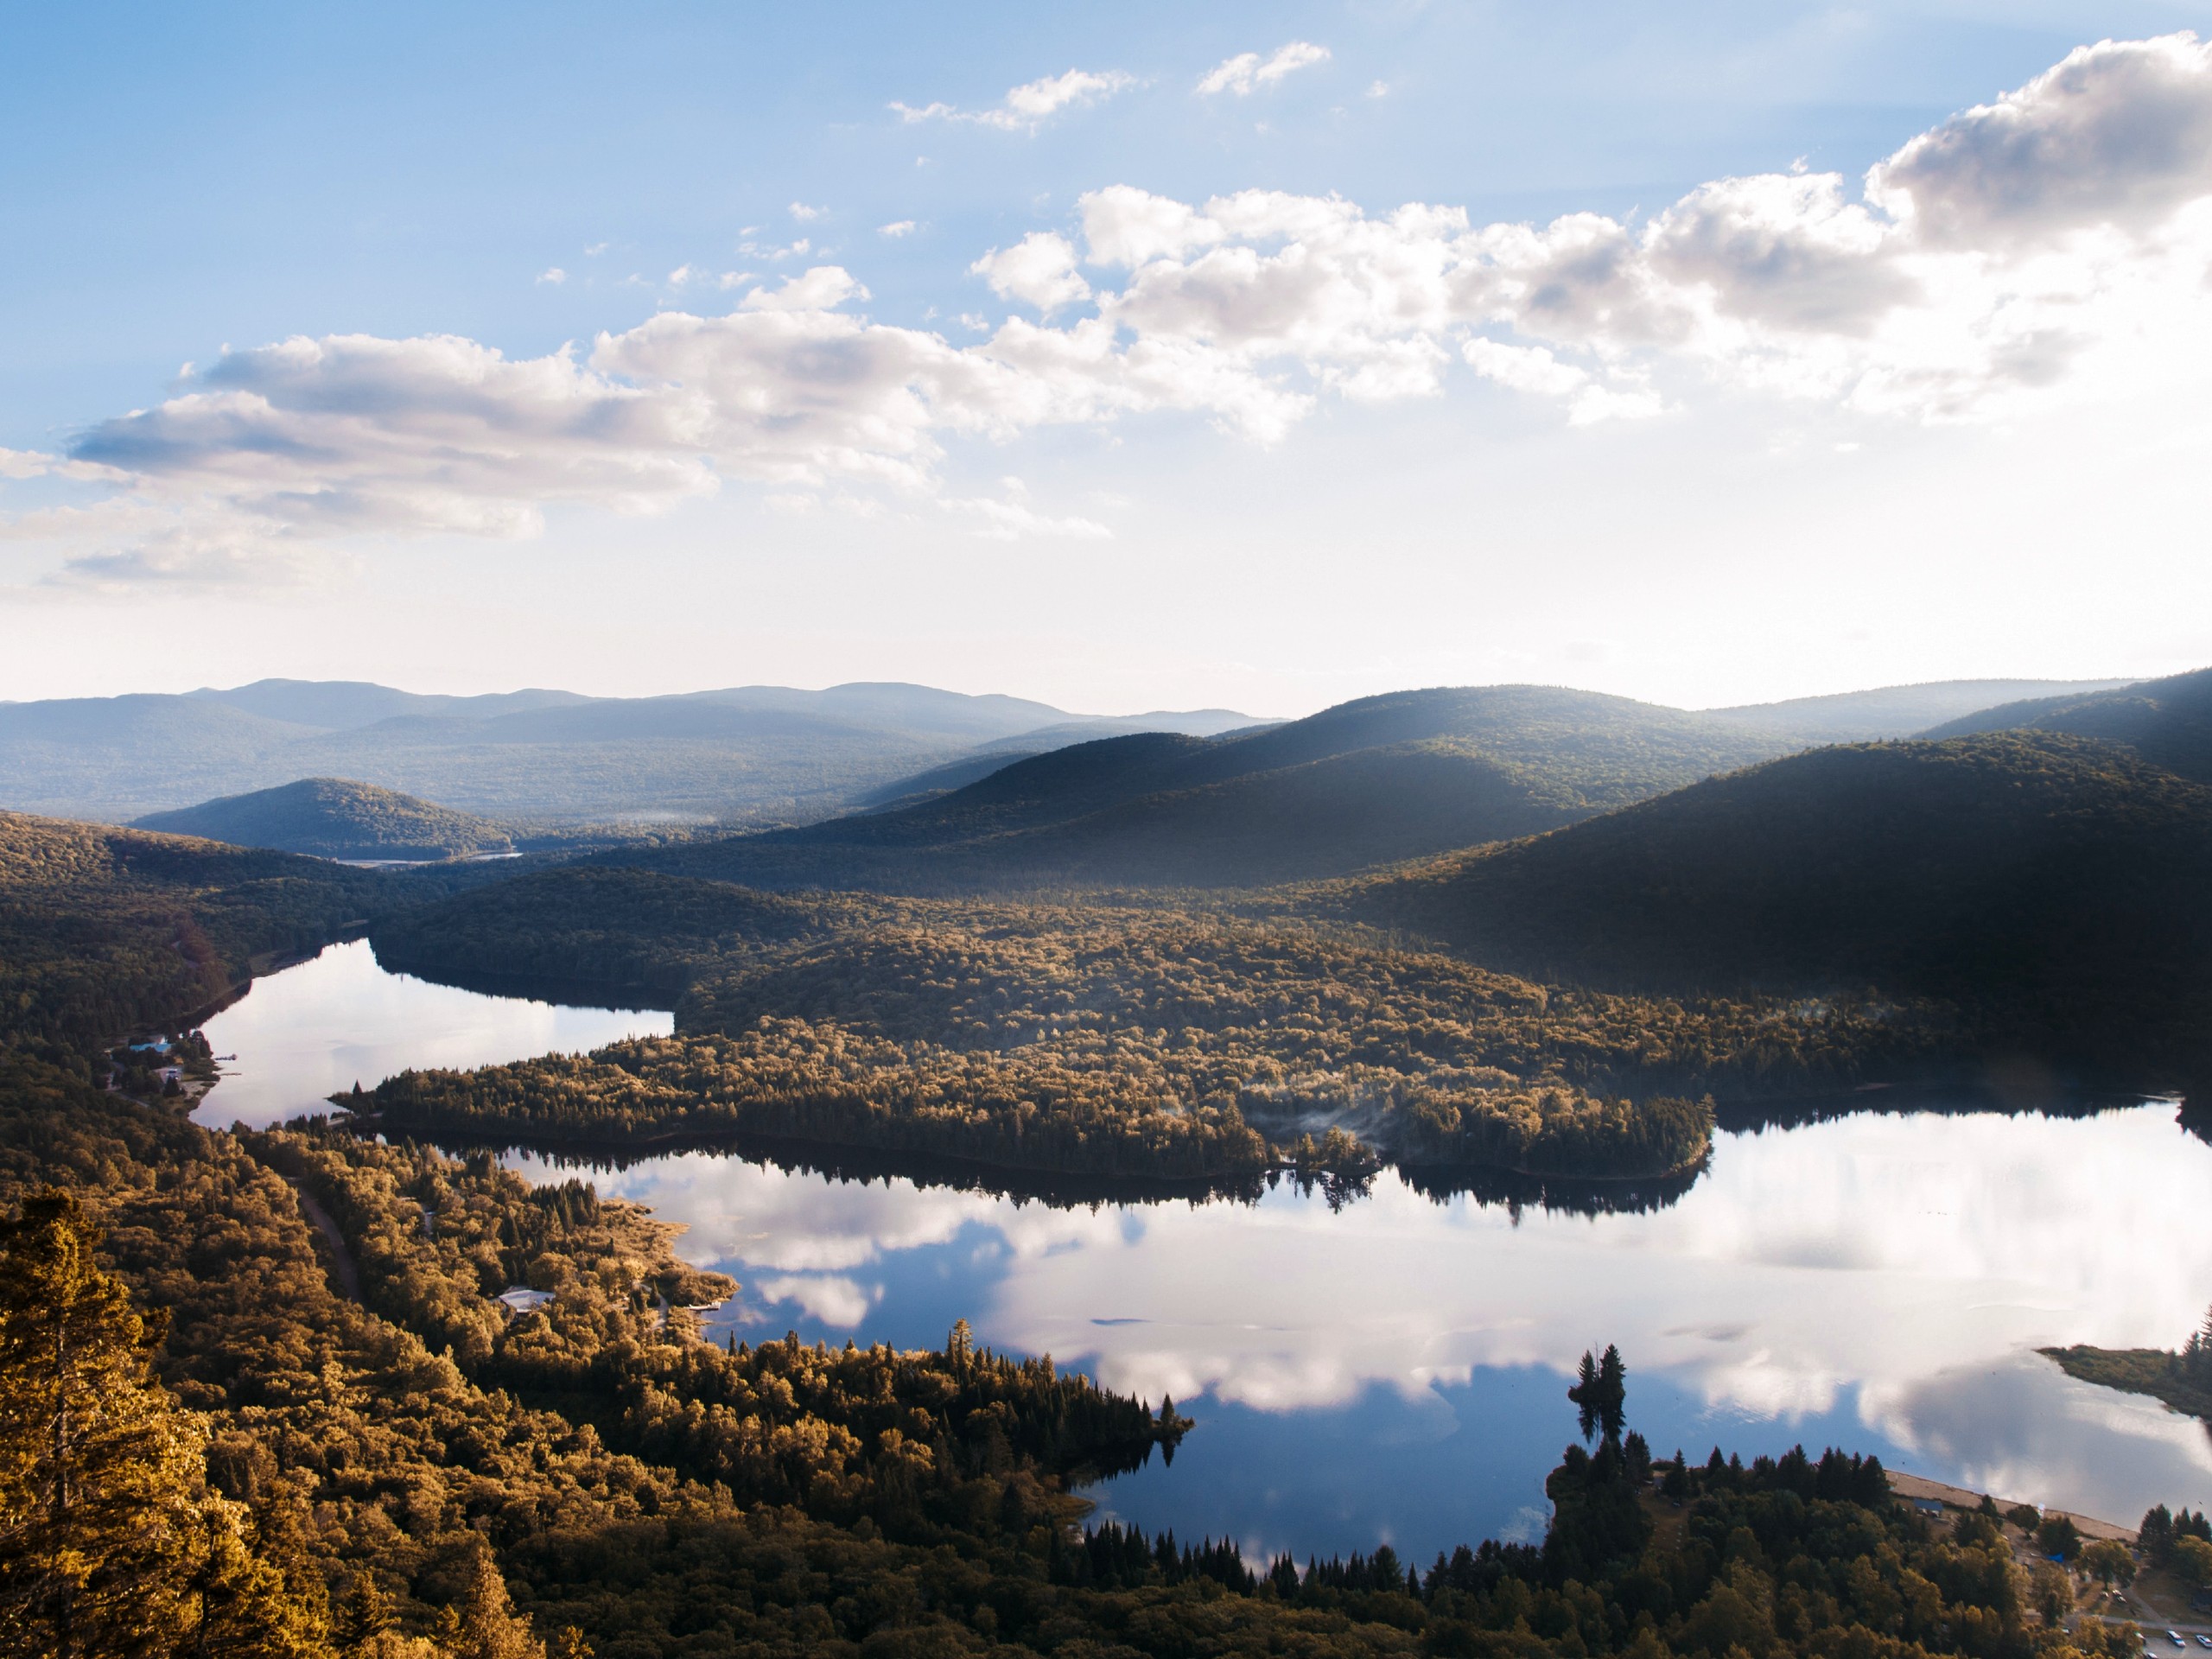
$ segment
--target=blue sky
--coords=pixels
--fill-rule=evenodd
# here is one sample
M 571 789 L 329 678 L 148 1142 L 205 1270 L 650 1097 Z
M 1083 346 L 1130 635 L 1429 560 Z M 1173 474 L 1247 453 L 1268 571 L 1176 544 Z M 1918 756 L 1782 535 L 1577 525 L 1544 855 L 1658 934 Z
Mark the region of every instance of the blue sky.
M 17 454 L 0 499 L 0 696 L 92 694 L 285 675 L 360 675 L 436 690 L 552 683 L 608 692 L 899 677 L 1103 710 L 1219 703 L 1281 714 L 1397 684 L 1534 678 L 1705 703 L 1952 675 L 2158 673 L 2212 660 L 2196 509 L 2206 301 L 2177 274 L 2197 257 L 2212 175 L 2195 48 L 2093 59 L 2073 81 L 2036 81 L 2080 46 L 2212 29 L 2212 5 L 1645 6 L 1355 5 L 1109 8 L 14 8 L 1 79 L 0 446 Z M 1961 112 L 2042 84 L 2012 115 L 2046 137 L 2004 149 Z M 458 341 L 439 356 L 379 344 L 273 359 L 256 348 L 331 339 Z M 457 415 L 489 354 L 540 368 Z M 1923 133 L 1934 140 L 1878 202 L 1864 175 Z M 1584 278 L 1599 255 L 1630 259 L 1637 301 Z M 1567 214 L 1611 226 L 1568 246 Z

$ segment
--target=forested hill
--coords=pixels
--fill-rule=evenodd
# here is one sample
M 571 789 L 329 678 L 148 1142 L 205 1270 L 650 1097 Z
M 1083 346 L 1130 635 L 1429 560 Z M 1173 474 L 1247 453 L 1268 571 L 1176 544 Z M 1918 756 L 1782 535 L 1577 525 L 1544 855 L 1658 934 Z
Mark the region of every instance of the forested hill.
M 86 1053 L 151 1025 L 174 1025 L 223 998 L 274 956 L 313 950 L 389 905 L 440 891 L 417 878 L 386 877 L 302 857 L 171 836 L 0 812 L 0 1047 L 21 1044 L 79 1065 Z
M 1554 688 L 1504 686 L 1414 691 L 1358 700 L 1277 727 L 1208 739 L 1155 733 L 1082 744 L 1015 763 L 950 793 L 903 809 L 631 858 L 658 869 L 770 887 L 823 886 L 925 893 L 1064 885 L 1248 886 L 1325 876 L 1554 827 L 1786 751 L 1790 742 L 1703 716 L 1601 695 Z
M 2174 1064 L 2197 1065 L 2212 979 L 2212 791 L 2108 745 L 2056 734 L 2000 734 L 1953 740 L 1834 747 L 1778 760 L 1545 836 L 1467 854 L 1350 890 L 1358 913 L 1446 941 L 1481 962 L 1542 978 L 1649 990 L 1741 989 L 1815 994 L 1866 989 L 1956 999 L 2035 1051 L 2102 1059 L 2131 1045 L 2156 1043 Z
M 2012 729 L 2068 734 L 2119 744 L 2170 771 L 2201 782 L 2212 783 L 2212 668 L 2088 695 L 2058 696 L 2011 702 L 1948 723 L 1924 734 L 1934 739 Z
M 140 818 L 134 828 L 334 859 L 434 860 L 512 850 L 512 836 L 500 823 L 409 795 L 346 779 L 315 778 Z

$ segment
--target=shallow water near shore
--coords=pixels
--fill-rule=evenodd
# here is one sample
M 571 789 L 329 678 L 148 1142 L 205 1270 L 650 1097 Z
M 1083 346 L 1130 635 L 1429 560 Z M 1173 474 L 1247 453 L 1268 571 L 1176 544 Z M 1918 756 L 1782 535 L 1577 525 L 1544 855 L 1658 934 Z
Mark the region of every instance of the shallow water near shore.
M 2212 1239 L 2197 1223 L 2212 1187 L 2212 1148 L 2179 1128 L 2172 1104 L 2153 1102 L 2066 1116 L 1921 1109 L 1719 1135 L 1708 1168 L 1675 1200 L 1640 1213 L 1597 1213 L 1423 1194 L 1389 1171 L 1349 1204 L 1281 1181 L 1252 1202 L 1163 1198 L 1062 1205 L 994 1192 L 987 1182 L 836 1176 L 787 1154 L 670 1151 L 613 1169 L 518 1150 L 506 1161 L 533 1179 L 589 1171 L 603 1194 L 640 1201 L 687 1228 L 679 1251 L 744 1283 L 711 1321 L 714 1334 L 936 1345 L 960 1317 L 991 1347 L 1053 1357 L 1198 1421 L 1176 1457 L 1091 1489 L 1102 1511 L 1144 1526 L 1319 1555 L 1388 1542 L 1414 1560 L 1481 1536 L 1537 1537 L 1548 1513 L 1541 1482 L 1575 1427 L 1563 1387 L 1585 1347 L 1618 1342 L 1630 1364 L 1630 1418 L 1662 1454 L 1842 1446 L 1939 1479 L 2132 1524 L 2152 1503 L 2212 1503 L 2212 1439 L 2154 1402 L 2074 1382 L 2036 1351 L 2042 1345 L 2171 1346 L 2197 1324 L 2212 1294 Z M 413 1065 L 478 1065 L 667 1030 L 667 1014 L 561 1008 L 383 974 L 365 945 L 345 945 L 268 978 L 206 1029 L 240 1069 L 201 1105 L 202 1122 L 265 1121 L 319 1108 L 322 1095 Z

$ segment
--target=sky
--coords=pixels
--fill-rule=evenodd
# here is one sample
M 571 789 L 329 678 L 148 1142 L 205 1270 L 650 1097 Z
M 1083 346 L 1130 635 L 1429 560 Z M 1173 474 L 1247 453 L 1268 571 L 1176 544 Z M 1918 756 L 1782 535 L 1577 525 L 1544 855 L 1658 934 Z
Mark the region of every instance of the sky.
M 1104 713 L 1209 706 L 1281 716 L 1402 686 L 1534 680 L 1701 707 L 1932 678 L 2152 676 L 2212 664 L 2212 582 L 2201 484 L 2212 454 L 2212 49 L 2207 3 L 1550 4 L 1361 2 L 1280 6 L 10 7 L 0 99 L 0 698 L 111 695 L 293 676 L 465 693 L 541 684 L 625 696 L 744 683 L 909 680 Z

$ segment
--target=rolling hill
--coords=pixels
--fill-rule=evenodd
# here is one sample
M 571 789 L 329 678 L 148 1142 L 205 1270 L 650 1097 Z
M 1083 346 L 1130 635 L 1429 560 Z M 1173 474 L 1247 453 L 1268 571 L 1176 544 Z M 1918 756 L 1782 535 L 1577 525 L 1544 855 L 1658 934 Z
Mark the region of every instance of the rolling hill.
M 194 836 L 241 847 L 266 849 L 340 860 L 427 861 L 513 850 L 510 830 L 493 821 L 372 785 L 343 779 L 315 778 L 142 817 L 131 827 L 154 832 Z
M 2031 1050 L 2054 1044 L 2108 1058 L 2147 1032 L 2164 1044 L 2212 1008 L 2212 791 L 2106 743 L 2056 734 L 2000 733 L 1952 740 L 1833 747 L 1777 760 L 1544 836 L 1452 857 L 1346 889 L 1355 915 L 1433 938 L 1485 964 L 1554 982 L 1665 992 L 1758 990 L 1819 996 L 1875 989 L 1957 1000 Z
M 1718 719 L 1770 732 L 1802 747 L 1906 738 L 1928 734 L 1929 728 L 2005 704 L 2031 698 L 2071 698 L 2125 686 L 2126 680 L 2070 681 L 1983 679 L 1933 682 L 1789 700 L 1764 704 L 1717 708 L 1705 711 Z
M 1339 705 L 1300 721 L 1211 738 L 1153 733 L 1083 743 L 1014 762 L 951 791 L 900 809 L 634 855 L 652 868 L 775 887 L 817 886 L 924 893 L 1062 886 L 1251 886 L 1315 878 L 1555 827 L 1778 753 L 1786 744 L 1704 716 L 1592 693 L 1541 687 L 1505 686 L 1404 692 Z
M 1938 739 L 2003 729 L 2059 733 L 2115 743 L 2170 771 L 2201 782 L 2212 783 L 2212 670 L 2203 670 L 2090 694 L 2052 696 L 2010 702 L 1955 720 L 1925 734 Z

